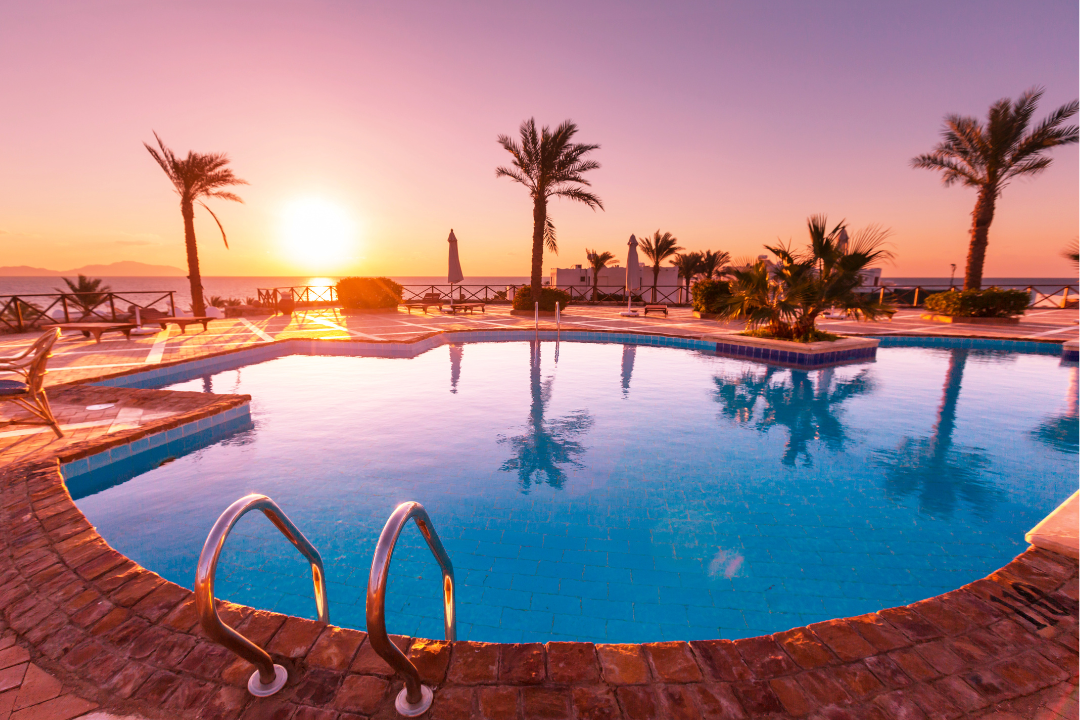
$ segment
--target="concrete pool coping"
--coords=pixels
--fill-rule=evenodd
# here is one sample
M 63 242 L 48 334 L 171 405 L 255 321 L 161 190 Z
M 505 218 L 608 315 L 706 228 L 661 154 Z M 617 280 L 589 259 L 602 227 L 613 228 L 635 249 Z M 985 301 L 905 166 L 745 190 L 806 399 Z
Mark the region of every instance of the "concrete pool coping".
M 437 690 L 431 717 L 828 717 L 833 718 L 954 717 L 1008 709 L 1030 717 L 1029 710 L 1076 692 L 1077 563 L 1058 553 L 1033 547 L 997 572 L 945 595 L 855 618 L 837 619 L 758 638 L 617 645 L 583 643 L 493 644 L 396 638 Z M 364 633 L 222 602 L 221 616 L 290 667 L 292 679 L 280 696 L 256 701 L 242 688 L 252 668 L 203 638 L 196 624 L 191 592 L 143 568 L 111 548 L 74 505 L 58 466 L 241 407 L 248 398 L 232 397 L 56 454 L 0 468 L 0 635 L 0 716 L 4 715 L 5 678 L 34 667 L 59 680 L 70 696 L 71 718 L 100 706 L 112 713 L 162 717 L 333 719 L 393 716 L 393 698 L 401 684 L 371 651 Z M 128 394 L 167 391 L 109 390 Z

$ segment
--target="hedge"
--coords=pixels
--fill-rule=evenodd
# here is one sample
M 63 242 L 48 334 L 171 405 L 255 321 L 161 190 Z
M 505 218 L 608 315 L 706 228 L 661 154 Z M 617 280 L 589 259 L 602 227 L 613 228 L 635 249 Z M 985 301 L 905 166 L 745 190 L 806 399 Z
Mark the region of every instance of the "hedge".
M 925 306 L 927 310 L 944 315 L 964 317 L 1007 317 L 1023 314 L 1030 301 L 1029 293 L 1022 290 L 1002 289 L 995 286 L 982 290 L 949 291 L 933 294 L 926 297 Z
M 353 309 L 390 308 L 396 307 L 402 300 L 402 286 L 386 277 L 349 277 L 338 280 L 336 287 L 339 301 L 343 307 Z
M 539 304 L 539 310 L 553 312 L 557 302 L 561 308 L 565 308 L 570 302 L 570 295 L 567 291 L 546 287 L 541 289 Z M 534 310 L 534 302 L 531 296 L 531 286 L 523 286 L 516 291 L 513 303 L 513 310 Z
M 729 281 L 710 279 L 700 281 L 692 286 L 691 295 L 694 310 L 703 313 L 717 313 L 720 309 L 719 302 L 731 297 Z

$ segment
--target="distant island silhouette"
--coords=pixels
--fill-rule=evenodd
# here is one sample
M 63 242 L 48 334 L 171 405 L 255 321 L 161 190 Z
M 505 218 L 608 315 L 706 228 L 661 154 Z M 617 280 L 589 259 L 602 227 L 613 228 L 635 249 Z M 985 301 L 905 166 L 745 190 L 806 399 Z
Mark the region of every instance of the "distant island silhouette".
M 135 261 L 121 261 L 109 264 L 94 264 L 68 270 L 59 271 L 22 265 L 18 266 L 0 266 L 0 276 L 14 277 L 19 276 L 46 276 L 50 277 L 73 276 L 78 274 L 109 277 L 134 276 L 146 277 L 151 276 L 171 276 L 186 277 L 186 272 L 182 269 L 170 266 L 148 264 Z

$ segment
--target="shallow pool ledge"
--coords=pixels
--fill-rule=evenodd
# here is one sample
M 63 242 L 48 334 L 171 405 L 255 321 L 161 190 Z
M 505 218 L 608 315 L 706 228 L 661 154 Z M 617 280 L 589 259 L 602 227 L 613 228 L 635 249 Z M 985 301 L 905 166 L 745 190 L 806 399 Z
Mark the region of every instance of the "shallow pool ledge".
M 1058 553 L 1075 559 L 1080 558 L 1080 550 L 1078 550 L 1078 524 L 1080 524 L 1080 491 L 1077 491 L 1025 535 L 1025 540 L 1035 547 Z
M 720 355 L 750 359 L 801 368 L 818 368 L 851 362 L 865 361 L 875 358 L 880 340 L 876 338 L 846 337 L 833 341 L 805 343 L 740 335 L 728 335 L 716 343 L 716 352 Z

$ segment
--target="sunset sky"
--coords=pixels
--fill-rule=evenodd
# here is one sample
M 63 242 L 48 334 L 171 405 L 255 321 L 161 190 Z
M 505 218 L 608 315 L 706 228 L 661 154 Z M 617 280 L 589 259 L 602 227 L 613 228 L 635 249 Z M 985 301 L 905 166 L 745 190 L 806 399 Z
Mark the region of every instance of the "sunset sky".
M 937 174 L 910 168 L 910 158 L 934 147 L 947 112 L 984 116 L 990 103 L 1038 84 L 1047 87 L 1038 118 L 1078 95 L 1078 3 L 1074 0 L 1020 1 L 651 3 L 617 2 L 176 2 L 112 1 L 7 3 L 0 18 L 0 263 L 60 269 L 127 259 L 185 267 L 179 204 L 165 176 L 142 146 L 156 131 L 174 151 L 225 151 L 249 186 L 238 189 L 246 204 L 212 203 L 229 234 L 229 251 L 206 211 L 195 213 L 203 270 L 206 275 L 446 274 L 446 234 L 454 228 L 466 276 L 528 274 L 532 208 L 525 189 L 494 174 L 510 157 L 495 142 L 529 117 L 553 126 L 570 117 L 581 127 L 578 141 L 600 144 L 601 169 L 589 175 L 606 211 L 558 201 L 552 206 L 561 252 L 545 258 L 545 268 L 583 263 L 586 246 L 624 256 L 628 234 L 668 229 L 689 249 L 724 249 L 739 258 L 778 238 L 804 240 L 806 215 L 822 211 L 857 228 L 874 222 L 892 228 L 897 260 L 886 276 L 948 276 L 951 261 L 963 269 L 974 190 L 943 187 Z M 1072 266 L 1059 253 L 1078 236 L 1078 151 L 1075 145 L 1053 151 L 1054 164 L 1044 175 L 1006 187 L 991 230 L 986 276 L 1071 276 Z

